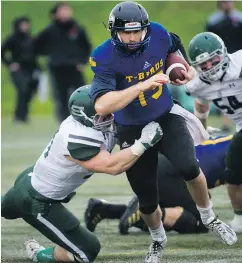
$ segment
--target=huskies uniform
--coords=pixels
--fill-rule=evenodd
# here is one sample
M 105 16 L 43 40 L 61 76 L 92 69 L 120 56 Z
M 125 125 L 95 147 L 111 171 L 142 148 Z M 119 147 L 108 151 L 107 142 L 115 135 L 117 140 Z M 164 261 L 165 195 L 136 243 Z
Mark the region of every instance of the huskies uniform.
M 99 153 L 100 149 L 107 150 L 108 146 L 112 148 L 115 146 L 110 144 L 101 132 L 85 126 L 70 116 L 61 124 L 60 128 L 55 135 L 38 160 L 34 167 L 31 180 L 33 187 L 41 194 L 49 198 L 57 200 L 62 200 L 65 198 L 77 188 L 81 185 L 88 180 L 93 173 L 85 169 L 69 160 L 65 156 L 67 155 L 79 160 L 88 160 L 90 159 Z
M 227 69 L 225 73 L 220 80 L 213 82 L 204 81 L 197 75 L 194 80 L 188 82 L 186 86 L 187 92 L 193 96 L 198 98 L 202 103 L 209 102 L 213 102 L 216 107 L 224 113 L 227 117 L 235 122 L 236 126 L 236 130 L 239 131 L 242 129 L 242 49 L 236 52 L 228 55 L 229 60 L 229 64 Z
M 237 185 L 242 184 L 242 168 L 241 164 L 242 148 L 242 49 L 232 54 L 228 54 L 223 42 L 217 35 L 207 32 L 196 35 L 190 42 L 188 51 L 191 63 L 196 69 L 197 75 L 194 80 L 187 83 L 187 92 L 196 97 L 199 104 L 208 104 L 209 102 L 213 102 L 215 106 L 223 112 L 227 117 L 235 122 L 237 132 L 234 136 L 228 149 L 226 161 L 226 181 L 230 184 Z
M 90 159 L 97 155 L 102 150 L 112 150 L 115 144 L 115 140 L 112 135 L 95 129 L 91 127 L 91 121 L 85 114 L 82 123 L 72 116 L 75 114 L 72 111 L 72 115 L 63 121 L 58 130 L 37 161 L 35 165 L 30 167 L 21 173 L 16 180 L 14 185 L 2 198 L 1 212 L 3 218 L 10 219 L 22 218 L 53 242 L 65 249 L 72 254 L 77 262 L 93 262 L 100 250 L 100 244 L 97 237 L 81 226 L 79 221 L 62 203 L 69 202 L 71 198 L 75 195 L 75 189 L 84 184 L 93 173 L 72 161 L 68 160 L 65 156 L 70 156 L 76 160 L 85 161 Z M 76 96 L 80 94 L 78 88 Z M 45 261 L 50 261 L 47 257 Z M 91 105 L 91 100 L 89 99 Z

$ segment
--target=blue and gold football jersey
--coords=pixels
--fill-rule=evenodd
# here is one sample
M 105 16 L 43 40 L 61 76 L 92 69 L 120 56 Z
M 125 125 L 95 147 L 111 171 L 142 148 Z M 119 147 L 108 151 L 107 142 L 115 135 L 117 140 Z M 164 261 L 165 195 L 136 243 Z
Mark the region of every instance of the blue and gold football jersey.
M 224 174 L 225 166 L 225 159 L 227 150 L 233 136 L 234 135 L 230 135 L 228 136 L 224 136 L 218 137 L 212 140 L 209 140 L 205 141 L 200 145 L 196 146 L 196 154 L 197 158 L 199 161 L 200 166 L 204 173 L 207 180 L 208 187 L 209 189 L 219 185 L 225 183 L 225 172 Z
M 149 78 L 153 75 L 164 71 L 165 62 L 168 52 L 172 52 L 172 43 L 170 35 L 164 27 L 158 23 L 151 22 L 150 29 L 150 42 L 148 47 L 144 52 L 131 55 L 125 55 L 117 50 L 111 39 L 108 40 L 96 48 L 90 58 L 90 64 L 95 75 L 93 79 L 92 86 L 91 96 L 94 101 L 97 97 L 110 91 L 119 91 L 130 87 Z M 154 90 L 143 92 L 141 92 L 137 98 L 124 108 L 114 113 L 114 117 L 116 122 L 123 125 L 142 125 L 154 120 L 170 110 L 173 104 L 167 85 L 159 85 Z

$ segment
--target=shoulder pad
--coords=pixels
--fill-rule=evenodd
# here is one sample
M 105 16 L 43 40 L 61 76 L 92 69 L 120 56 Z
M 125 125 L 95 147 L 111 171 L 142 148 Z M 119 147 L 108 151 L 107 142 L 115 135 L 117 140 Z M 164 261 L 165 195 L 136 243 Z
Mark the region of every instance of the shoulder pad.
M 70 154 L 74 159 L 83 160 L 88 160 L 92 158 L 97 155 L 100 151 L 101 147 L 104 142 L 104 137 L 102 133 L 102 132 L 93 129 L 89 127 L 87 127 L 81 124 L 77 123 L 77 125 L 70 128 L 72 128 L 73 129 L 69 129 L 67 141 L 67 148 Z
M 150 25 L 152 31 L 159 34 L 162 34 L 162 36 L 169 36 L 169 34 L 167 30 L 164 26 L 159 23 L 155 22 L 151 22 Z
M 92 69 L 94 71 L 99 67 L 105 65 L 110 65 L 111 62 L 110 61 L 112 57 L 113 50 L 113 46 L 111 42 L 111 39 L 107 40 L 107 41 L 95 48 L 90 57 L 89 62 Z

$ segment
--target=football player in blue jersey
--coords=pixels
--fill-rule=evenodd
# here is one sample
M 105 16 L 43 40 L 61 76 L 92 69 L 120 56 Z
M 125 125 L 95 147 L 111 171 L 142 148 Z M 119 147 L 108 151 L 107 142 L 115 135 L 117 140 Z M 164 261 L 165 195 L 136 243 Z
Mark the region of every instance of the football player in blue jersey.
M 158 161 L 158 176 L 159 202 L 162 212 L 162 221 L 166 230 L 173 230 L 183 234 L 188 233 L 205 233 L 209 230 L 202 224 L 200 215 L 192 198 L 187 189 L 186 185 L 174 167 L 164 155 L 159 154 Z M 147 231 L 147 226 L 141 218 L 140 215 L 138 200 L 136 196 L 131 199 L 127 207 L 125 204 L 113 204 L 106 201 L 92 198 L 90 198 L 85 213 L 85 217 L 86 227 L 93 232 L 100 221 L 104 219 L 120 219 L 119 230 L 121 234 L 128 234 L 129 227 L 136 227 Z M 218 137 L 213 140 L 207 140 L 200 145 L 196 146 L 196 156 L 198 159 L 201 167 L 205 173 L 208 186 L 209 189 L 225 184 L 225 158 L 227 150 L 233 136 L 229 135 L 230 136 L 222 136 Z
M 197 206 L 204 225 L 220 237 L 223 243 L 231 245 L 238 240 L 233 230 L 216 217 L 212 208 L 212 203 L 209 199 L 206 181 L 195 156 L 194 143 L 187 127 L 185 120 L 181 115 L 179 106 L 174 105 L 166 84 L 170 82 L 167 75 L 163 74 L 165 61 L 168 54 L 175 52 L 179 49 L 180 43 L 179 39 L 173 35 L 171 36 L 160 23 L 150 22 L 148 14 L 144 7 L 137 3 L 126 1 L 116 5 L 111 12 L 109 18 L 109 29 L 112 37 L 96 48 L 91 55 L 90 64 L 95 75 L 92 82 L 91 96 L 98 114 L 103 115 L 114 113 L 114 118 L 116 122 L 121 149 L 133 144 L 140 135 L 142 127 L 149 122 L 155 120 L 160 124 L 164 132 L 163 140 L 158 145 L 145 153 L 127 172 L 127 177 L 132 188 L 139 200 L 141 216 L 148 226 L 152 238 L 152 242 L 144 262 L 156 263 L 160 261 L 167 239 L 161 219 L 161 211 L 158 205 L 158 193 L 157 174 L 158 152 L 164 154 L 179 172 L 181 176 L 187 183 L 188 188 Z M 187 65 L 187 71 L 182 71 L 186 80 L 176 82 L 183 85 L 193 78 L 194 70 Z
M 140 4 L 133 2 L 121 2 L 112 9 L 109 18 L 109 27 L 111 34 L 111 38 L 96 48 L 90 59 L 90 63 L 95 75 L 92 82 L 91 96 L 95 104 L 96 111 L 101 115 L 114 112 L 114 117 L 118 127 L 118 135 L 121 147 L 124 148 L 134 142 L 139 135 L 142 127 L 151 120 L 159 122 L 164 132 L 164 137 L 159 145 L 146 153 L 138 162 L 127 171 L 127 176 L 133 190 L 138 197 L 140 206 L 141 215 L 148 226 L 153 240 L 145 260 L 147 262 L 159 262 L 167 239 L 161 220 L 161 211 L 158 205 L 157 168 L 158 152 L 162 152 L 176 168 L 187 183 L 188 188 L 197 206 L 204 224 L 221 238 L 224 243 L 231 245 L 236 242 L 236 234 L 225 224 L 215 217 L 208 194 L 206 180 L 195 157 L 193 141 L 186 125 L 185 119 L 179 115 L 179 108 L 174 106 L 168 89 L 166 85 L 169 81 L 168 77 L 163 73 L 165 61 L 168 54 L 175 52 L 179 49 L 180 43 L 179 39 L 173 35 L 171 36 L 162 25 L 149 21 L 148 13 Z M 188 71 L 184 73 L 185 78 L 184 82 L 176 81 L 181 85 L 193 78 L 193 69 L 188 66 Z

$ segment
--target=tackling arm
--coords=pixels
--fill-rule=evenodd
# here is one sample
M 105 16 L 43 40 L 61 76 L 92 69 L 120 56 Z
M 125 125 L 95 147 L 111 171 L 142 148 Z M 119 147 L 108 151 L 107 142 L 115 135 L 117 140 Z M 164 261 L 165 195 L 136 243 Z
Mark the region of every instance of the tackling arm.
M 158 123 L 152 122 L 145 126 L 142 130 L 141 136 L 139 140 L 136 140 L 134 144 L 130 147 L 122 150 L 118 152 L 111 154 L 105 150 L 102 150 L 98 147 L 93 147 L 88 149 L 87 147 L 79 147 L 79 155 L 77 155 L 77 151 L 74 150 L 74 147 L 68 146 L 70 150 L 71 156 L 65 156 L 70 160 L 78 164 L 88 170 L 94 172 L 105 173 L 115 175 L 119 174 L 125 171 L 131 167 L 139 158 L 145 151 L 157 143 L 162 137 L 163 133 Z M 88 141 L 94 143 L 99 141 L 96 140 L 91 140 L 89 137 Z M 84 156 L 85 149 L 90 152 Z M 77 156 L 77 159 L 72 157 Z
M 209 114 L 210 108 L 209 102 L 205 100 L 197 98 L 196 97 L 194 104 L 194 113 L 196 117 L 200 120 L 206 130 L 207 127 L 207 119 Z
M 94 172 L 105 173 L 113 175 L 117 175 L 125 171 L 131 167 L 139 158 L 141 156 L 137 155 L 136 155 L 132 152 L 131 147 L 129 147 L 118 152 L 111 154 L 108 152 L 103 150 L 99 152 L 99 154 L 87 161 L 81 161 L 73 158 L 69 156 L 67 158 L 72 161 L 90 171 Z

